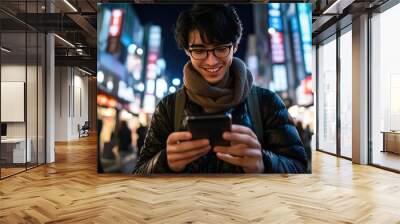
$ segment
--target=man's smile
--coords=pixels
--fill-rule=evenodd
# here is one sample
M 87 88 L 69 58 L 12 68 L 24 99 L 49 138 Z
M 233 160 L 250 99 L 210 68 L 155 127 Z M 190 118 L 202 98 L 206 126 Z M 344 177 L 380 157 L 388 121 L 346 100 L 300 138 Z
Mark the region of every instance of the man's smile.
M 208 68 L 202 67 L 202 69 L 210 73 L 217 73 L 222 67 L 223 66 L 218 66 L 216 67 L 212 67 Z

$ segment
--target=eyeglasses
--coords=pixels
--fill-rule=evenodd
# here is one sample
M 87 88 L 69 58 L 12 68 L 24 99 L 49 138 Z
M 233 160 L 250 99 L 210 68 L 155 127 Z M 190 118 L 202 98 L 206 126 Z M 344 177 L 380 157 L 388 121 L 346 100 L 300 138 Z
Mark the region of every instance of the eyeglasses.
M 208 51 L 213 52 L 213 55 L 218 58 L 222 59 L 228 56 L 230 52 L 230 50 L 233 45 L 232 44 L 228 46 L 219 46 L 215 48 L 211 49 L 192 49 L 188 50 L 191 56 L 196 60 L 203 60 L 207 58 L 208 56 Z

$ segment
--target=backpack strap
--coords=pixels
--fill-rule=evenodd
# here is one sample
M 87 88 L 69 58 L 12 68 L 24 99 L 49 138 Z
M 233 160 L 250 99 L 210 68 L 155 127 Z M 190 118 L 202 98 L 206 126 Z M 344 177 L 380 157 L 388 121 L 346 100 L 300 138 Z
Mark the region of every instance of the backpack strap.
M 177 92 L 175 99 L 175 107 L 174 128 L 175 132 L 180 130 L 179 129 L 179 128 L 182 122 L 182 117 L 184 113 L 184 109 L 186 101 L 186 94 L 183 88 L 178 91 Z
M 263 137 L 263 125 L 260 110 L 259 102 L 259 98 L 260 92 L 256 86 L 252 86 L 252 88 L 249 96 L 247 99 L 248 107 L 255 132 L 261 145 L 263 146 L 264 144 Z

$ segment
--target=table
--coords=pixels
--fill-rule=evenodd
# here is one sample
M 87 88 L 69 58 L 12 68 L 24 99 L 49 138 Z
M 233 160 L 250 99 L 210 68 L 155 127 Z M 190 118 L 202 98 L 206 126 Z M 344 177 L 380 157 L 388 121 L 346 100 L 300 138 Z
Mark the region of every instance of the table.
M 390 152 L 400 154 L 400 131 L 384 131 L 380 132 L 383 133 L 383 152 Z
M 32 158 L 31 149 L 32 142 L 30 138 L 28 138 L 25 142 L 25 138 L 7 138 L 5 139 L 1 139 L 1 156 L 3 160 L 4 158 L 6 163 L 22 163 L 31 162 L 31 156 Z M 25 143 L 27 142 L 28 143 L 26 149 L 26 154 L 25 151 Z

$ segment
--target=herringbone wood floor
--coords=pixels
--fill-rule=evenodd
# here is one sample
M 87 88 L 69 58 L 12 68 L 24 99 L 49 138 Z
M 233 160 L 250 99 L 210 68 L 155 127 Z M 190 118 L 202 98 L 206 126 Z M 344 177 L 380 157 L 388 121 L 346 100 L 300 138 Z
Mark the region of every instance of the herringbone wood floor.
M 318 152 L 313 154 L 313 175 L 249 175 L 169 177 L 139 177 L 120 175 L 100 175 L 96 173 L 96 139 L 91 137 L 67 144 L 56 144 L 56 163 L 40 167 L 0 181 L 0 223 L 158 223 L 374 223 L 400 223 L 400 175 L 368 166 L 351 165 L 351 162 Z

